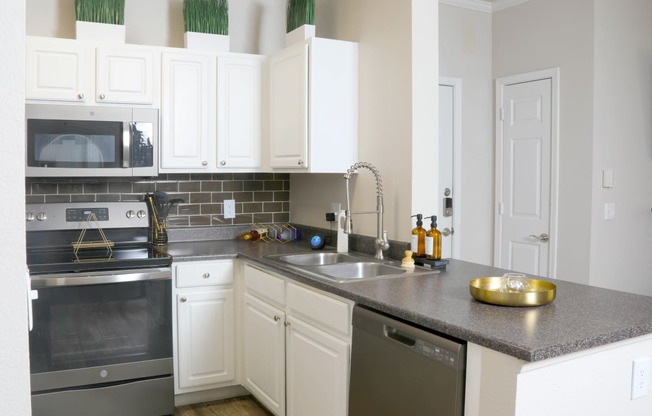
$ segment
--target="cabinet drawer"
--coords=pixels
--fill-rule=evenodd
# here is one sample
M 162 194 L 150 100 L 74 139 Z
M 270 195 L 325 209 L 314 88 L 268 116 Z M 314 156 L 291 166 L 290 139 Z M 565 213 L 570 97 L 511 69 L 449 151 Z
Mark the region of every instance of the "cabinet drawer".
M 211 286 L 232 284 L 233 280 L 233 260 L 224 260 L 222 261 L 216 261 L 194 262 L 181 263 L 176 265 L 176 286 L 180 288 L 187 287 Z
M 320 327 L 327 332 L 335 331 L 336 333 L 345 337 L 349 337 L 351 330 L 351 306 L 350 304 L 299 286 L 291 283 L 287 285 L 286 303 L 287 309 L 289 313 L 310 323 Z
M 272 302 L 283 307 L 285 304 L 285 282 L 281 279 L 263 271 L 247 265 L 244 269 L 244 280 L 246 290 L 258 297 Z

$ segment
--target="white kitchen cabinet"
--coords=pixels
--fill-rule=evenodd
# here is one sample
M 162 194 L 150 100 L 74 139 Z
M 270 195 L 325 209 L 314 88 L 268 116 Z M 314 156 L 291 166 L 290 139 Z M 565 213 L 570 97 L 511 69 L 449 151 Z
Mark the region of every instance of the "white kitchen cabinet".
M 96 48 L 96 101 L 100 103 L 139 104 L 154 105 L 154 92 L 157 91 L 158 79 L 155 75 L 156 61 L 158 54 L 151 48 L 128 49 L 122 47 L 118 48 Z
M 162 70 L 161 135 L 160 146 L 161 150 L 160 171 L 170 170 L 200 172 L 210 170 L 211 139 L 214 135 L 213 123 L 211 119 L 211 110 L 214 106 L 211 93 L 215 88 L 215 70 L 213 61 L 209 55 L 185 53 L 163 52 L 162 57 Z
M 213 261 L 187 262 L 179 263 L 174 266 L 175 290 L 174 296 L 175 304 L 173 310 L 176 316 L 174 336 L 175 380 L 175 393 L 186 393 L 234 385 L 236 381 L 235 324 L 235 301 L 233 285 L 233 260 L 217 260 Z
M 343 416 L 347 415 L 351 328 L 351 311 L 354 303 L 285 281 L 281 278 L 245 264 L 244 271 L 244 386 L 272 412 L 279 416 L 321 415 L 328 416 Z
M 262 118 L 262 57 L 255 55 L 234 54 L 220 55 L 197 52 L 192 53 L 165 51 L 162 57 L 162 105 L 161 172 L 212 172 L 256 170 L 261 168 Z
M 261 169 L 262 125 L 262 67 L 264 59 L 261 55 L 234 55 L 219 56 L 217 60 L 217 168 L 221 171 L 246 168 L 250 169 Z
M 154 105 L 158 103 L 158 53 L 155 48 L 129 46 L 105 48 L 95 48 L 93 44 L 67 39 L 28 37 L 26 43 L 26 100 L 39 100 L 75 102 L 91 105 L 106 103 L 111 104 L 133 104 Z
M 312 38 L 292 45 L 271 56 L 269 66 L 269 162 L 272 169 L 293 172 L 306 172 L 337 173 L 345 172 L 357 159 L 358 115 L 358 63 L 356 43 L 327 39 Z
M 245 339 L 243 356 L 244 376 L 244 385 L 264 406 L 276 415 L 285 415 L 285 312 L 245 292 L 243 318 Z
M 68 40 L 53 38 L 26 37 L 26 99 L 39 100 L 66 101 L 84 103 L 88 101 L 94 102 L 94 88 L 93 84 L 94 76 L 94 48 L 87 45 Z
M 286 354 L 287 400 L 287 416 L 309 415 L 314 416 L 323 416 L 346 415 L 348 406 L 348 386 L 350 354 L 350 344 L 327 333 L 292 317 L 288 317 Z

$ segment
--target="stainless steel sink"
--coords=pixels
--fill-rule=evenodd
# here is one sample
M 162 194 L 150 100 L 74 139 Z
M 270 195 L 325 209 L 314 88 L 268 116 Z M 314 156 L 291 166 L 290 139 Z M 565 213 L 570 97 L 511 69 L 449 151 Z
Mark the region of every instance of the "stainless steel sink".
M 277 260 L 299 266 L 315 266 L 328 265 L 346 262 L 353 262 L 360 261 L 359 257 L 354 257 L 344 253 L 324 252 L 316 252 L 314 253 L 294 254 L 290 254 L 273 257 Z
M 376 259 L 371 257 L 332 252 L 312 252 L 306 253 L 275 255 L 266 256 L 266 258 L 284 266 L 294 269 L 311 276 L 341 283 L 395 277 L 433 272 L 432 270 L 419 267 L 414 269 L 405 269 L 400 267 L 397 262 Z
M 344 281 L 355 280 L 385 276 L 396 275 L 400 275 L 405 273 L 406 269 L 381 263 L 371 262 L 359 262 L 344 263 L 334 264 L 315 267 L 314 271 L 333 278 Z

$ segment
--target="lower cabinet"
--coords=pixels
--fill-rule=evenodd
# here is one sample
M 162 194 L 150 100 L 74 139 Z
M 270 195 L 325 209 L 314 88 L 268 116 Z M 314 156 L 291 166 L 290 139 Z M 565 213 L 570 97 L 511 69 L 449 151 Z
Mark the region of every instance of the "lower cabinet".
M 235 299 L 233 285 L 233 260 L 217 260 L 215 261 L 183 262 L 174 264 L 175 293 L 173 310 L 176 314 L 175 341 L 175 393 L 179 394 L 227 386 L 236 383 L 235 324 Z
M 347 412 L 350 359 L 351 313 L 353 302 L 303 287 L 246 264 L 244 270 L 244 343 L 243 366 L 245 387 L 275 415 L 345 416 Z

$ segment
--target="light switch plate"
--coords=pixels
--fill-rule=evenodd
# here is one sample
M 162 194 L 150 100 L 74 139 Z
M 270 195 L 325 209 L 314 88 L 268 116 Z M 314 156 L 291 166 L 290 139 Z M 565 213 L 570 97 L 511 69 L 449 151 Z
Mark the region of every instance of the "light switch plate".
M 604 206 L 604 220 L 615 220 L 615 203 L 605 203 Z
M 615 185 L 614 177 L 614 173 L 613 169 L 604 169 L 602 172 L 602 187 L 605 188 L 613 188 Z
M 228 200 L 224 200 L 224 218 L 226 219 L 230 219 L 235 218 L 235 201 L 234 199 L 230 199 Z

